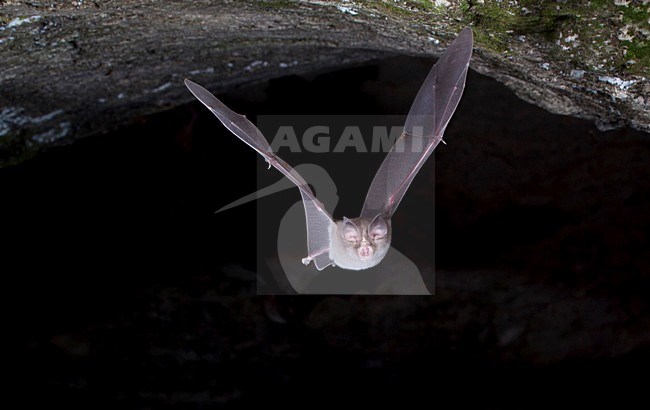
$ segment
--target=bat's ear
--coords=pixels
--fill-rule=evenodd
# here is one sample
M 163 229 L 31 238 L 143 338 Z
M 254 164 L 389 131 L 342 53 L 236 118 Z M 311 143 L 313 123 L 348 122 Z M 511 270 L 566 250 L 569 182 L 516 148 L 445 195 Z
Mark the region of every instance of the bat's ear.
M 343 225 L 341 229 L 341 234 L 344 240 L 351 242 L 358 242 L 360 238 L 361 234 L 358 228 L 354 222 L 349 219 L 344 217 L 343 221 Z
M 368 227 L 368 233 L 370 237 L 374 240 L 381 239 L 387 236 L 388 232 L 388 226 L 385 219 L 378 214 L 371 222 Z

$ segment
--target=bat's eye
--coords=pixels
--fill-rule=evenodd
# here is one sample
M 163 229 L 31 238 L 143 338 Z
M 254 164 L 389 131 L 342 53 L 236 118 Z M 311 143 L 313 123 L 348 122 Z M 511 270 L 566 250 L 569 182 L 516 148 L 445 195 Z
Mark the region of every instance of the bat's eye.
M 386 237 L 388 233 L 388 226 L 385 220 L 378 215 L 373 220 L 370 224 L 368 228 L 368 235 L 373 241 L 382 239 Z
M 355 243 L 359 242 L 360 233 L 358 228 L 353 222 L 348 219 L 344 219 L 344 223 L 341 229 L 341 234 L 344 240 L 348 242 Z
M 343 236 L 344 240 L 349 241 L 347 242 L 357 243 L 359 238 L 356 232 L 345 232 Z
M 373 241 L 381 240 L 382 239 L 386 237 L 386 232 L 384 232 L 380 234 L 371 234 L 371 237 Z

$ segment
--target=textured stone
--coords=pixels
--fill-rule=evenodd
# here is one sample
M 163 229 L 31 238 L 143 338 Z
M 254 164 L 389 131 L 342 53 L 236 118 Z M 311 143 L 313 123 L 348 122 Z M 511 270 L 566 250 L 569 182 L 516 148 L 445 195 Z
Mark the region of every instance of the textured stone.
M 636 1 L 607 3 L 591 1 L 577 7 L 571 2 L 493 1 L 408 1 L 394 2 L 336 1 L 183 2 L 97 1 L 5 1 L 0 10 L 0 91 L 0 166 L 16 163 L 54 145 L 66 144 L 85 136 L 103 133 L 148 114 L 163 111 L 193 100 L 181 83 L 188 76 L 217 92 L 271 78 L 350 65 L 397 54 L 437 56 L 461 28 L 470 24 L 474 29 L 477 47 L 471 67 L 504 83 L 524 99 L 552 112 L 591 119 L 602 129 L 629 126 L 649 132 L 650 124 L 647 33 L 647 2 Z

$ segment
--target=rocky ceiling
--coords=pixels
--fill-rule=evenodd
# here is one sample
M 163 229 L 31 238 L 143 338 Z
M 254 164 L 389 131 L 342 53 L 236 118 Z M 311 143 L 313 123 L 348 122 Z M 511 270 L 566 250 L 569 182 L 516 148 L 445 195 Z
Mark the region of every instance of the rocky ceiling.
M 79 138 L 102 133 L 146 115 L 169 109 L 193 100 L 181 82 L 188 76 L 217 92 L 277 77 L 328 70 L 400 54 L 436 57 L 464 26 L 471 26 L 475 34 L 475 52 L 471 67 L 506 84 L 522 98 L 555 113 L 590 119 L 602 130 L 628 126 L 650 132 L 650 47 L 647 40 L 650 30 L 647 0 L 627 0 L 578 2 L 409 0 L 401 1 L 299 1 L 277 0 L 250 2 L 229 1 L 165 2 L 143 1 L 3 1 L 0 17 L 0 167 L 19 162 L 55 145 L 67 144 Z

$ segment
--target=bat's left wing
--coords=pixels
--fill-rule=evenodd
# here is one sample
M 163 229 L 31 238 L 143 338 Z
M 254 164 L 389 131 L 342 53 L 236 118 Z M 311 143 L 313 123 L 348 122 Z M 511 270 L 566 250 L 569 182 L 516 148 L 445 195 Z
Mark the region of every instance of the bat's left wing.
M 264 157 L 269 164 L 277 169 L 299 188 L 303 201 L 306 216 L 307 226 L 308 247 L 309 255 L 302 262 L 306 264 L 313 260 L 317 268 L 321 270 L 333 263 L 329 258 L 329 237 L 330 225 L 334 222 L 321 202 L 317 199 L 305 180 L 289 165 L 276 155 L 258 128 L 245 117 L 232 111 L 205 88 L 191 81 L 186 79 L 185 84 L 195 97 L 200 101 L 234 134 Z
M 416 174 L 440 141 L 462 95 L 473 47 L 473 37 L 471 29 L 467 26 L 448 47 L 431 70 L 420 89 L 411 107 L 402 134 L 385 158 L 373 180 L 365 200 L 361 217 L 372 218 L 379 214 L 390 218 L 396 209 Z

